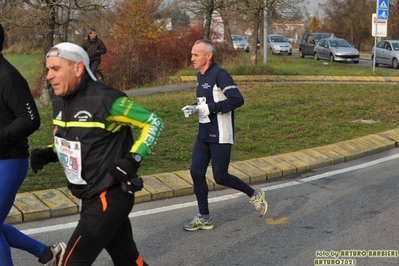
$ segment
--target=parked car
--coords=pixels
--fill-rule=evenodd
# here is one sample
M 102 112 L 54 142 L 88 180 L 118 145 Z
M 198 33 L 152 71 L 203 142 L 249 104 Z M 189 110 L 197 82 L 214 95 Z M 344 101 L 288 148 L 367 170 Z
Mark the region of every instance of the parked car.
M 388 65 L 393 67 L 394 68 L 398 69 L 399 67 L 398 60 L 399 62 L 399 40 L 384 40 L 377 43 L 376 48 L 375 66 L 378 66 L 380 64 Z M 374 63 L 374 48 L 373 46 L 371 53 L 371 59 Z
M 283 35 L 277 34 L 269 34 L 267 38 L 267 46 L 273 54 L 285 54 L 292 55 L 292 46 L 288 39 Z
M 249 44 L 247 40 L 244 36 L 240 35 L 231 35 L 233 44 L 235 50 L 242 50 L 246 52 L 249 52 Z
M 324 38 L 335 38 L 334 34 L 330 33 L 304 33 L 299 44 L 299 58 L 303 58 L 307 55 L 313 56 L 314 54 L 314 48 L 318 41 Z
M 314 52 L 314 60 L 324 59 L 329 60 L 332 62 L 336 61 L 339 62 L 351 62 L 358 63 L 360 54 L 358 50 L 346 40 L 341 38 L 326 38 L 321 40 L 315 45 Z

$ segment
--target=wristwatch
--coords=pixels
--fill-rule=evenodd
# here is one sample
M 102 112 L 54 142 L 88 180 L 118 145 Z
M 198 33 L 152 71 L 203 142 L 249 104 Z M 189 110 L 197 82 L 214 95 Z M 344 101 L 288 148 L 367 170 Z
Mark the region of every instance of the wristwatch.
M 137 153 L 132 153 L 131 155 L 134 160 L 138 163 L 140 163 L 142 159 L 141 155 Z

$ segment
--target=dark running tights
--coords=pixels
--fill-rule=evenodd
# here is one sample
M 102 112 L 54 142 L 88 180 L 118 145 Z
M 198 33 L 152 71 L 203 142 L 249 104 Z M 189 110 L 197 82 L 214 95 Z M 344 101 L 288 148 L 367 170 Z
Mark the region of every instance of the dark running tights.
M 205 215 L 209 214 L 208 201 L 208 187 L 206 179 L 206 173 L 209 162 L 212 160 L 212 169 L 214 178 L 217 184 L 238 190 L 244 193 L 249 197 L 253 196 L 254 189 L 237 177 L 228 173 L 232 144 L 222 144 L 205 142 L 197 138 L 192 153 L 192 162 L 190 171 L 194 184 L 194 191 L 198 202 L 199 212 L 201 215 Z

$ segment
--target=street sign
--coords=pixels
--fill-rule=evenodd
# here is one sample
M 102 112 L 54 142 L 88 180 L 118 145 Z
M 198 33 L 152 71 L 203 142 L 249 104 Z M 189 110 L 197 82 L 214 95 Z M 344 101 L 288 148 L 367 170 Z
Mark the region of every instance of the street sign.
M 377 37 L 386 37 L 387 35 L 387 20 L 379 19 L 377 21 L 377 17 L 375 13 L 373 13 L 372 16 L 372 36 Z M 377 33 L 376 31 L 377 28 Z
M 388 20 L 389 8 L 389 0 L 378 0 L 378 19 L 381 20 Z

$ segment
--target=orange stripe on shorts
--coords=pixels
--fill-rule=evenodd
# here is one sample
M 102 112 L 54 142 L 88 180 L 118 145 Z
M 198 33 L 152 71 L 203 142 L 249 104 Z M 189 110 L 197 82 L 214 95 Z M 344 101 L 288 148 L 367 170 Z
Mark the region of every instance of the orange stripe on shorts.
M 141 255 L 140 254 L 136 260 L 136 265 L 139 266 L 143 266 L 144 265 L 144 261 Z
M 106 190 L 102 192 L 99 197 L 101 201 L 102 205 L 102 209 L 104 213 L 105 212 L 108 206 L 106 198 L 107 190 Z
M 80 235 L 75 242 L 72 247 L 70 251 L 67 255 L 65 261 L 64 259 L 63 265 L 67 265 L 68 262 L 70 257 L 71 256 L 73 252 L 76 247 L 76 246 L 82 237 L 81 235 Z

